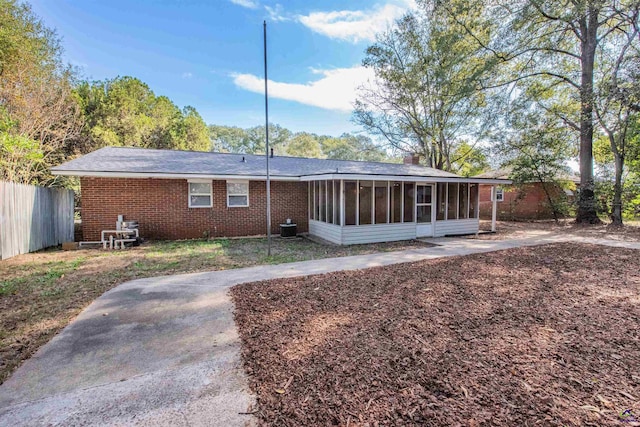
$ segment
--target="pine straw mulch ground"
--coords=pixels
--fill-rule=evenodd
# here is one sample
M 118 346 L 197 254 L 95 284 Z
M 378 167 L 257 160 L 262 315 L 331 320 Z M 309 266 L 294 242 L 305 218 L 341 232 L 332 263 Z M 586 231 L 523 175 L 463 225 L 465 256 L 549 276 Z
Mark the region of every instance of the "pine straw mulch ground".
M 485 240 L 498 240 L 527 237 L 532 233 L 541 232 L 550 232 L 565 235 L 572 235 L 581 237 L 606 239 L 624 241 L 640 241 L 640 223 L 637 221 L 627 221 L 623 227 L 614 226 L 609 223 L 604 223 L 597 225 L 589 225 L 577 224 L 572 220 L 562 220 L 557 223 L 552 220 L 540 220 L 536 221 L 522 221 L 518 222 L 502 221 L 497 221 L 497 232 L 493 234 L 482 234 L 478 236 L 470 236 L 470 238 L 477 238 Z M 492 221 L 480 220 L 480 229 L 484 231 L 490 230 Z
M 258 401 L 255 412 L 263 425 L 341 425 L 345 426 L 406 425 L 522 426 L 543 425 L 639 425 L 640 415 L 640 259 L 638 251 L 599 246 L 564 243 L 355 271 L 247 284 L 232 288 L 245 368 Z

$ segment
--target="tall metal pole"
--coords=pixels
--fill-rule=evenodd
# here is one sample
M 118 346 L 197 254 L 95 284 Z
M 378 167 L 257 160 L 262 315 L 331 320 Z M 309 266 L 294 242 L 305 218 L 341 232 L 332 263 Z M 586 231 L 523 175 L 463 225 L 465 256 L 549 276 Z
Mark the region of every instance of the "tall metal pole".
M 267 83 L 268 79 L 267 70 L 267 26 L 266 21 L 263 21 L 264 55 L 264 73 L 265 77 L 264 81 L 265 87 L 265 107 L 266 151 L 266 184 L 267 210 L 266 214 L 267 220 L 267 235 L 268 251 L 267 255 L 271 257 L 271 206 L 270 183 L 270 177 L 269 160 L 270 156 L 269 141 L 269 130 L 268 107 L 268 92 Z

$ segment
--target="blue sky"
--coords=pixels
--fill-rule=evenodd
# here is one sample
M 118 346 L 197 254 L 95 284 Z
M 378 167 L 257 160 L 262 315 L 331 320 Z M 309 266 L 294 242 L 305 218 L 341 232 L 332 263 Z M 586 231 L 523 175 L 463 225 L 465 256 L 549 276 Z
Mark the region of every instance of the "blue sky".
M 156 94 L 167 96 L 180 106 L 195 106 L 207 123 L 247 127 L 264 124 L 262 20 L 268 23 L 270 98 L 270 121 L 293 130 L 333 135 L 362 130 L 350 121 L 350 110 L 356 87 L 370 78 L 370 73 L 360 66 L 366 47 L 373 41 L 375 33 L 384 29 L 413 5 L 413 0 L 351 1 L 317 0 L 306 1 L 236 0 L 129 1 L 113 0 L 31 0 L 32 10 L 62 37 L 66 60 L 80 68 L 85 77 L 97 80 L 127 75 L 137 77 L 148 84 Z

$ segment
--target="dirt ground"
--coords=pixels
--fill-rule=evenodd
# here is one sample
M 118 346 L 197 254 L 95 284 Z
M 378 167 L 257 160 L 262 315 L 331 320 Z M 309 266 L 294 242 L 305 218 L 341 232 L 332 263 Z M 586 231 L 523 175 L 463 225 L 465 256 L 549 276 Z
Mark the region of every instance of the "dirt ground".
M 487 240 L 497 240 L 522 237 L 533 232 L 549 232 L 582 236 L 587 237 L 629 241 L 640 241 L 640 223 L 636 222 L 631 222 L 622 227 L 614 227 L 609 224 L 605 223 L 598 225 L 579 225 L 570 220 L 557 222 L 550 220 L 548 221 L 516 222 L 497 221 L 496 234 L 488 234 L 480 235 L 479 238 Z M 480 220 L 480 230 L 491 230 L 491 221 Z
M 430 246 L 424 242 L 412 241 L 343 247 L 316 243 L 302 238 L 287 240 L 275 238 L 272 243 L 272 255 L 267 257 L 267 239 L 228 239 L 149 242 L 139 247 L 118 251 L 91 249 L 75 251 L 48 250 L 14 257 L 0 262 L 0 384 L 12 371 L 63 328 L 95 299 L 108 290 L 126 281 L 139 278 L 190 272 L 220 270 L 266 264 L 275 264 L 313 259 L 345 256 Z
M 562 243 L 348 272 L 239 285 L 231 289 L 236 306 L 235 316 L 241 334 L 243 362 L 258 400 L 255 412 L 263 425 L 282 426 L 319 425 L 363 426 L 404 425 L 472 426 L 500 425 L 505 426 L 636 426 L 640 425 L 640 257 L 638 251 L 591 245 Z

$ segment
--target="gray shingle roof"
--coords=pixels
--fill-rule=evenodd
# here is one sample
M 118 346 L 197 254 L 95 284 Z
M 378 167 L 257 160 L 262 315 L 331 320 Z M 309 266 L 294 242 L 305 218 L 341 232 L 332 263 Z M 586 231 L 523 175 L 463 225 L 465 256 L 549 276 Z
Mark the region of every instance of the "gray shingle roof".
M 493 170 L 474 176 L 474 178 L 491 179 L 510 179 L 512 174 L 512 168 L 507 166 L 499 169 Z M 573 173 L 560 173 L 556 178 L 560 180 L 569 181 L 580 184 L 580 175 Z
M 85 175 L 98 172 L 131 173 L 214 175 L 263 176 L 267 173 L 265 156 L 254 155 L 149 149 L 122 147 L 106 147 L 52 168 L 52 172 L 57 173 Z M 270 171 L 272 176 L 289 177 L 334 173 L 349 174 L 384 175 L 436 177 L 460 177 L 457 175 L 436 169 L 415 165 L 321 159 L 276 156 L 270 159 Z M 242 162 L 243 156 L 246 161 Z
M 477 178 L 502 179 L 508 179 L 512 172 L 511 168 L 501 168 L 499 169 L 492 170 L 473 176 Z

